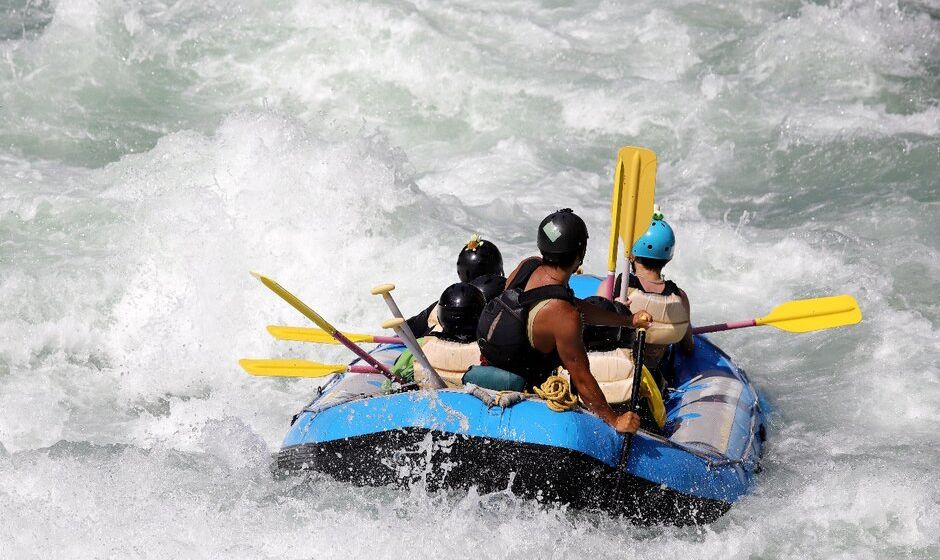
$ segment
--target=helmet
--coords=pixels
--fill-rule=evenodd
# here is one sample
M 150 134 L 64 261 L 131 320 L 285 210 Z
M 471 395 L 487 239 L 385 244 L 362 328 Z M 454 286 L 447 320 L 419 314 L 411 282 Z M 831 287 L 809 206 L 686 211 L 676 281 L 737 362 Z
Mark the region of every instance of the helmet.
M 585 324 L 583 331 L 583 338 L 585 346 L 588 351 L 607 351 L 615 349 L 618 345 L 622 327 L 589 325 Z M 601 296 L 592 296 L 584 299 L 586 303 L 600 307 L 608 311 L 622 313 L 622 307 L 618 308 L 615 303 Z
M 484 297 L 485 301 L 489 301 L 503 292 L 505 288 L 506 278 L 500 274 L 487 274 L 474 279 L 471 284 L 480 290 Z
M 442 329 L 442 338 L 466 342 L 475 340 L 477 324 L 481 313 L 485 305 L 484 297 L 480 289 L 466 282 L 454 283 L 443 291 L 438 302 L 438 319 Z
M 546 263 L 552 264 L 563 262 L 571 255 L 583 257 L 586 250 L 588 234 L 585 222 L 570 209 L 561 209 L 544 218 L 540 224 L 537 235 L 537 245 Z
M 663 218 L 662 213 L 656 212 L 650 226 L 646 232 L 635 242 L 632 248 L 632 254 L 637 257 L 644 257 L 668 262 L 672 259 L 675 245 L 675 236 L 673 230 Z
M 470 240 L 460 252 L 457 259 L 457 271 L 461 282 L 469 282 L 480 276 L 491 274 L 504 275 L 502 257 L 498 248 L 491 242 L 482 239 L 478 234 L 474 234 Z

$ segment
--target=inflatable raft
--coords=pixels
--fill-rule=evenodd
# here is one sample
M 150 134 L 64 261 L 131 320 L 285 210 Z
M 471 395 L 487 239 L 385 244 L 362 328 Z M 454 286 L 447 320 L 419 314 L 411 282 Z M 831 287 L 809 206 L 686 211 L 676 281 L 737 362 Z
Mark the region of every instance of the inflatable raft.
M 694 355 L 674 359 L 674 389 L 666 402 L 667 420 L 662 436 L 641 430 L 635 437 L 624 472 L 617 473 L 624 438 L 596 416 L 585 411 L 553 412 L 538 398 L 530 398 L 505 408 L 462 390 L 418 391 L 383 394 L 384 377 L 377 374 L 340 374 L 321 388 L 311 403 L 296 415 L 277 458 L 278 468 L 285 471 L 314 470 L 355 484 L 372 485 L 423 483 L 430 489 L 475 487 L 482 492 L 510 490 L 514 495 L 586 509 L 599 509 L 647 523 L 691 524 L 713 522 L 749 491 L 756 473 L 765 439 L 765 414 L 761 399 L 743 371 L 706 338 L 697 335 Z M 572 286 L 579 297 L 592 296 L 600 281 L 591 275 L 572 278 Z M 372 355 L 390 365 L 405 348 L 387 345 L 377 348 Z

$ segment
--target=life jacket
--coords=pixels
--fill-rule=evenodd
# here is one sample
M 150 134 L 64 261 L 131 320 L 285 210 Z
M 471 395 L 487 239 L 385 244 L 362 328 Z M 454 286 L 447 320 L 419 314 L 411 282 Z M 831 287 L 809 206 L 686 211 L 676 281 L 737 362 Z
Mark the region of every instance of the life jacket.
M 421 347 L 431 365 L 448 387 L 459 387 L 462 383 L 461 378 L 471 366 L 480 365 L 480 350 L 477 342 L 464 343 L 447 340 L 432 335 L 423 339 Z M 427 384 L 427 373 L 416 359 L 413 363 L 415 381 L 420 385 Z
M 435 304 L 428 317 L 427 322 L 431 332 L 438 333 L 442 331 L 442 328 L 439 321 L 439 305 Z
M 576 301 L 573 291 L 568 286 L 552 285 L 525 290 L 526 285 L 534 272 L 542 264 L 540 259 L 532 258 L 522 264 L 516 276 L 503 293 L 488 302 L 481 315 L 477 329 L 477 336 L 484 363 L 521 375 L 526 381 L 528 387 L 542 384 L 562 363 L 556 349 L 546 355 L 534 348 L 529 337 L 529 314 L 533 307 L 546 300 L 558 299 L 569 302 Z
M 634 373 L 634 362 L 630 350 L 618 348 L 610 351 L 588 353 L 590 371 L 595 378 L 608 403 L 612 405 L 629 402 L 631 398 Z M 652 374 L 647 368 L 643 366 L 640 388 L 640 396 L 645 400 L 654 419 L 660 428 L 664 427 L 665 419 L 665 409 L 662 394 Z
M 652 345 L 668 345 L 681 341 L 689 328 L 690 320 L 689 313 L 684 304 L 678 287 L 671 281 L 666 281 L 664 291 L 659 294 L 644 291 L 642 285 L 636 276 L 630 275 L 628 287 L 628 295 L 631 313 L 636 314 L 641 311 L 645 311 L 651 315 L 653 324 L 647 329 L 646 343 Z

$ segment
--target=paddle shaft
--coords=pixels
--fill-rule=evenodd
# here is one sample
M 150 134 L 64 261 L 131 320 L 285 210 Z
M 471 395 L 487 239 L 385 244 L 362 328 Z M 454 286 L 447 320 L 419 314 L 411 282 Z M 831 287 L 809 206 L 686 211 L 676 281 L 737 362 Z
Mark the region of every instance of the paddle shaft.
M 605 297 L 609 300 L 613 300 L 614 296 L 614 284 L 616 273 L 616 268 L 618 257 L 618 246 L 620 234 L 620 226 L 622 210 L 623 186 L 623 161 L 618 157 L 614 177 L 614 182 L 611 205 L 611 231 L 609 244 L 608 261 L 608 273 L 605 285 Z
M 433 368 L 428 361 L 417 342 L 413 342 L 405 336 L 404 329 L 408 325 L 402 322 L 402 326 L 394 326 L 394 331 L 403 339 L 404 343 L 412 353 L 414 357 L 420 364 L 427 374 L 428 380 L 435 389 L 441 389 L 446 387 L 446 385 Z
M 403 344 L 403 340 L 399 337 L 387 336 L 377 335 L 373 335 L 372 338 L 374 343 L 379 344 Z
M 739 321 L 715 324 L 692 328 L 692 334 L 701 334 L 731 330 L 757 326 L 759 325 L 755 319 L 748 320 Z
M 405 381 L 396 375 L 384 364 L 377 360 L 360 347 L 351 341 L 344 335 L 303 302 L 273 280 L 259 274 L 255 276 L 267 287 L 305 316 L 312 321 L 363 360 L 374 367 L 392 381 L 403 382 Z
M 643 370 L 643 355 L 645 344 L 646 329 L 637 329 L 633 350 L 634 368 L 631 392 L 631 405 L 634 413 L 640 413 L 639 393 Z M 615 503 L 619 503 L 619 497 L 622 491 L 622 478 L 627 465 L 632 446 L 633 438 L 635 434 L 627 433 L 625 435 L 618 463 L 617 476 L 617 480 L 614 493 L 616 499 Z
M 639 153 L 633 153 L 631 159 L 629 169 L 629 179 L 631 186 L 630 192 L 627 194 L 632 197 L 632 203 L 628 206 L 628 210 L 622 219 L 626 219 L 625 226 L 625 231 L 629 231 L 629 239 L 624 236 L 624 247 L 625 253 L 623 278 L 621 283 L 620 298 L 624 303 L 628 298 L 628 281 L 631 270 L 631 266 L 630 257 L 632 253 L 632 248 L 635 241 L 635 226 L 637 219 L 638 206 L 640 201 L 639 185 L 641 168 Z
M 414 357 L 426 371 L 432 388 L 441 389 L 447 386 L 430 363 L 407 322 L 405 321 L 395 331 L 398 336 L 411 351 Z M 390 310 L 395 317 L 404 321 L 404 317 L 393 297 L 389 291 L 384 291 L 382 296 Z
M 331 334 L 338 341 L 345 346 L 360 358 L 372 366 L 385 376 L 394 381 L 404 381 L 396 376 L 386 365 L 377 360 L 360 347 L 347 338 L 343 333 L 337 330 L 324 321 L 324 324 L 318 324 L 322 328 Z
M 390 311 L 391 311 L 394 317 L 404 319 L 404 316 L 390 292 L 385 292 L 381 294 Z M 402 326 L 398 335 L 399 338 L 401 338 L 403 342 L 409 341 L 416 346 L 418 345 L 417 340 L 406 321 Z

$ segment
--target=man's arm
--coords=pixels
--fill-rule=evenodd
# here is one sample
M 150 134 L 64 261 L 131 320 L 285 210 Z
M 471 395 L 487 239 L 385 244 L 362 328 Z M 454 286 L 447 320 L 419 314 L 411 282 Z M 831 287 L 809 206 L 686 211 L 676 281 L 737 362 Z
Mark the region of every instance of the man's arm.
M 575 300 L 574 305 L 583 316 L 585 322 L 592 325 L 607 326 L 624 326 L 634 328 L 648 328 L 650 324 L 650 319 L 649 314 L 643 311 L 635 315 L 629 313 L 625 315 L 610 311 L 588 303 L 582 300 Z
M 417 339 L 426 336 L 431 331 L 431 327 L 429 323 L 430 316 L 438 302 L 435 302 L 418 314 L 408 319 L 407 324 Z
M 542 319 L 551 322 L 555 345 L 563 364 L 569 373 L 578 394 L 588 409 L 612 426 L 619 432 L 628 432 L 633 433 L 639 428 L 639 417 L 631 411 L 618 417 L 606 400 L 597 382 L 591 373 L 588 359 L 582 338 L 582 325 L 579 311 L 572 306 L 560 301 L 549 303 L 536 319 L 537 324 Z

